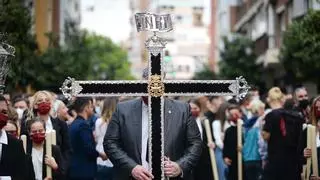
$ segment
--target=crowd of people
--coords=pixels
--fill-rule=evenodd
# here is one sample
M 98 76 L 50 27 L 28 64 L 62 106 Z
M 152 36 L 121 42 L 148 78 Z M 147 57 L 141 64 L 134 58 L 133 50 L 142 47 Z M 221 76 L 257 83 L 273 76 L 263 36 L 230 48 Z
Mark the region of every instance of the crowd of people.
M 148 171 L 147 150 L 147 126 L 148 101 L 144 97 L 138 98 L 96 98 L 82 97 L 76 98 L 69 102 L 61 96 L 48 91 L 39 91 L 31 96 L 17 95 L 11 99 L 9 95 L 0 95 L 0 177 L 9 176 L 13 179 L 41 180 L 46 179 L 88 179 L 106 180 L 111 179 L 152 179 L 153 175 Z M 252 89 L 245 98 L 239 101 L 231 97 L 223 97 L 217 96 L 188 98 L 184 103 L 171 99 L 166 101 L 165 106 L 171 107 L 169 111 L 175 124 L 171 122 L 168 126 L 175 126 L 175 129 L 170 128 L 170 138 L 165 138 L 168 149 L 164 171 L 166 176 L 184 179 L 213 179 L 209 150 L 212 149 L 215 153 L 216 164 L 219 180 L 233 180 L 238 179 L 238 153 L 242 152 L 243 180 L 278 180 L 282 179 L 299 180 L 301 176 L 306 159 L 311 157 L 311 150 L 306 147 L 306 129 L 304 124 L 313 124 L 319 131 L 320 125 L 320 98 L 310 98 L 306 88 L 302 87 L 296 88 L 292 95 L 284 94 L 279 87 L 274 87 L 269 90 L 266 98 L 260 98 L 258 89 Z M 52 145 L 52 156 L 46 156 L 45 134 L 56 131 L 56 145 Z M 212 130 L 213 143 L 209 143 L 203 121 L 209 120 Z M 242 146 L 237 145 L 237 124 L 239 120 L 242 124 Z M 23 134 L 27 136 L 26 148 L 20 139 Z M 52 177 L 48 177 L 46 170 L 47 165 L 52 169 Z M 320 147 L 319 133 L 317 133 L 316 147 Z M 138 116 L 137 107 L 141 108 L 142 115 Z M 136 149 L 135 143 L 143 146 Z M 312 175 L 310 179 L 320 179 Z M 138 123 L 141 128 L 136 128 Z M 136 130 L 143 131 L 139 134 Z
M 237 101 L 233 98 L 215 97 L 209 97 L 205 107 L 198 102 L 190 101 L 191 106 L 195 106 L 193 114 L 199 122 L 202 119 L 209 119 L 212 125 L 213 135 L 215 142 L 215 146 L 210 146 L 215 152 L 216 163 L 219 176 L 219 180 L 234 180 L 238 179 L 238 153 L 242 153 L 242 171 L 243 179 L 248 180 L 278 180 L 285 179 L 296 180 L 305 179 L 303 176 L 306 159 L 311 158 L 311 150 L 307 148 L 306 124 L 311 124 L 315 126 L 317 130 L 316 145 L 318 153 L 320 152 L 320 141 L 319 137 L 320 119 L 320 97 L 310 98 L 305 87 L 297 87 L 292 94 L 284 94 L 279 87 L 273 87 L 268 92 L 265 99 L 260 98 L 258 89 L 252 89 L 244 99 Z M 237 124 L 239 120 L 242 125 L 242 144 L 240 147 L 237 142 Z M 196 173 L 195 179 L 212 179 L 212 175 L 204 178 Z M 307 179 L 320 179 L 311 173 Z M 207 108 L 207 111 L 201 111 L 201 107 Z M 205 171 L 211 174 L 210 170 Z

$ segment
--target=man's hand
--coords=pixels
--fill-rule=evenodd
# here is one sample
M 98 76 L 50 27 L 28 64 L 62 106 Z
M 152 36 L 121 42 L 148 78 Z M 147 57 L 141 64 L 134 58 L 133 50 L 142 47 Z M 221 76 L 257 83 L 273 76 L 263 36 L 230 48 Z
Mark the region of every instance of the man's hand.
M 312 152 L 310 148 L 305 148 L 304 151 L 304 157 L 306 158 L 310 158 L 312 156 Z
M 176 162 L 170 161 L 170 159 L 165 157 L 164 166 L 164 172 L 165 176 L 170 177 L 179 177 L 177 176 L 181 175 L 182 171 L 180 167 Z
M 229 166 L 232 164 L 232 160 L 226 157 L 225 159 L 224 157 L 225 164 Z
M 131 173 L 134 179 L 135 178 L 137 180 L 150 180 L 154 178 L 154 177 L 150 172 L 140 165 L 138 165 L 134 167 Z

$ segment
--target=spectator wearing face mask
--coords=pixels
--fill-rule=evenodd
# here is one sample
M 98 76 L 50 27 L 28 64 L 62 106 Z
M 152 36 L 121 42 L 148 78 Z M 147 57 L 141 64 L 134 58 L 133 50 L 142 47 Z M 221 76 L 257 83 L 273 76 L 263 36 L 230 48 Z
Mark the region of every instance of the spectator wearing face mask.
M 6 125 L 8 121 L 8 104 L 5 98 L 1 95 L 0 96 L 0 179 L 5 179 L 5 176 L 7 179 L 20 180 L 24 180 L 25 178 L 25 164 L 26 166 L 25 159 L 25 155 L 22 142 L 6 132 L 4 128 Z
M 14 99 L 13 102 L 13 106 L 18 114 L 18 119 L 20 122 L 23 117 L 25 110 L 29 109 L 28 108 L 28 100 L 24 98 L 18 97 Z
M 320 96 L 318 96 L 318 97 L 314 99 L 312 105 L 311 104 L 310 119 L 310 123 L 315 126 L 317 130 L 316 133 L 316 142 L 318 161 L 318 169 L 320 166 L 320 141 L 319 137 L 320 125 Z M 312 157 L 312 154 L 311 149 L 307 148 L 307 130 L 308 129 L 304 128 L 300 141 L 300 150 L 299 148 L 300 155 L 304 155 L 303 156 L 301 163 L 300 169 L 302 172 L 302 166 L 307 163 L 306 162 L 307 159 Z M 311 171 L 311 176 L 313 176 L 309 179 L 314 179 L 319 180 L 320 178 L 320 177 L 314 177 Z
M 35 118 L 35 119 L 28 121 L 28 130 L 31 141 L 28 141 L 27 146 L 27 158 L 29 161 L 29 166 L 31 163 L 33 168 L 28 168 L 28 174 L 30 175 L 29 179 L 40 180 L 51 180 L 51 178 L 47 177 L 46 170 L 46 166 L 51 167 L 53 175 L 52 180 L 59 180 L 63 178 L 66 172 L 62 162 L 62 155 L 60 150 L 58 146 L 52 145 L 52 157 L 49 157 L 45 154 L 46 152 L 45 140 L 46 136 L 45 123 L 41 120 L 39 118 Z
M 295 89 L 294 94 L 294 100 L 295 104 L 293 110 L 297 111 L 302 116 L 305 121 L 304 123 L 307 123 L 309 121 L 309 117 L 310 105 L 308 93 L 306 88 L 304 87 L 299 87 Z
M 230 105 L 228 108 L 228 119 L 230 122 L 231 126 L 226 130 L 224 140 L 224 145 L 223 154 L 224 160 L 226 164 L 228 167 L 227 180 L 237 180 L 238 178 L 238 162 L 237 153 L 238 151 L 242 151 L 242 147 L 238 147 L 237 138 L 237 121 L 243 121 L 241 120 L 242 114 L 240 108 L 236 105 Z
M 210 158 L 209 153 L 209 148 L 213 149 L 215 148 L 215 144 L 214 143 L 210 144 L 208 144 L 207 137 L 204 125 L 203 126 L 203 121 L 205 118 L 201 113 L 201 104 L 198 99 L 191 99 L 189 103 L 191 108 L 191 112 L 196 122 L 201 135 L 202 142 L 202 151 L 199 162 L 194 171 L 194 179 L 209 180 L 213 180 L 213 174 L 211 166 Z M 213 136 L 212 139 L 214 139 Z
M 28 119 L 23 119 L 21 125 L 21 134 L 24 134 L 28 136 L 29 134 L 27 130 L 27 122 L 32 119 L 36 117 L 39 117 L 45 123 L 46 127 L 46 132 L 50 132 L 54 129 L 56 131 L 56 135 L 57 145 L 60 149 L 62 153 L 63 159 L 65 164 L 64 167 L 68 167 L 69 160 L 72 150 L 71 151 L 71 146 L 69 138 L 68 129 L 67 123 L 56 118 L 51 117 L 50 114 L 51 109 L 52 111 L 52 107 L 53 101 L 52 96 L 49 92 L 45 91 L 39 91 L 34 94 L 33 99 L 31 105 L 32 109 L 27 118 Z

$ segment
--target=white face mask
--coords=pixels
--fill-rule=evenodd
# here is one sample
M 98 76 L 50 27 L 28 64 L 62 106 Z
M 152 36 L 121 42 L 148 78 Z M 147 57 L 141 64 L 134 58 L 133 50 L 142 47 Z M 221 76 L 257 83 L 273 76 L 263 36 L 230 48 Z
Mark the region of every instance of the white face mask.
M 260 100 L 260 96 L 253 96 L 253 100 Z
M 20 108 L 16 108 L 16 111 L 18 115 L 18 119 L 21 120 L 23 116 L 24 110 Z

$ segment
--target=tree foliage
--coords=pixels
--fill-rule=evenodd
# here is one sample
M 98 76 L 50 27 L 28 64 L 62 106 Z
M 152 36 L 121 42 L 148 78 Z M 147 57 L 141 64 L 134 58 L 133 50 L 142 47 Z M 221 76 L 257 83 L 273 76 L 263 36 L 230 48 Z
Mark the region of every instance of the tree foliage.
M 257 64 L 256 61 L 257 57 L 253 51 L 254 47 L 254 43 L 249 39 L 245 37 L 239 36 L 234 36 L 231 40 L 226 37 L 223 38 L 224 48 L 221 53 L 221 60 L 219 63 L 220 72 L 219 75 L 222 78 L 235 79 L 236 77 L 243 76 L 251 84 L 261 84 L 261 74 L 262 66 Z
M 195 73 L 195 74 L 193 78 L 195 80 L 212 80 L 216 79 L 216 74 L 210 69 L 208 65 L 204 65 L 203 68 L 204 66 L 203 70 L 200 71 Z
M 29 82 L 36 78 L 36 74 L 33 70 L 36 66 L 36 54 L 38 47 L 34 36 L 30 34 L 31 22 L 31 18 L 29 10 L 24 5 L 24 1 L 18 0 L 0 0 L 0 33 L 7 33 L 7 38 L 6 42 L 15 47 L 16 50 L 15 57 L 11 62 L 11 65 L 8 77 L 6 82 L 7 90 L 10 91 L 17 88 L 23 88 L 27 86 Z
M 8 32 L 8 43 L 16 48 L 16 55 L 12 62 L 11 68 L 7 80 L 7 91 L 12 92 L 19 89 L 24 92 L 29 84 L 34 90 L 45 89 L 59 92 L 59 88 L 64 80 L 69 76 L 81 80 L 89 80 L 98 79 L 96 80 L 134 79 L 130 74 L 130 64 L 127 57 L 127 53 L 117 45 L 112 42 L 109 38 L 77 30 L 72 22 L 65 24 L 66 29 L 65 36 L 65 45 L 59 46 L 57 35 L 49 32 L 47 34 L 50 41 L 49 48 L 44 52 L 40 54 L 34 37 L 30 31 L 32 25 L 30 13 L 28 9 L 21 0 L 11 0 L 4 3 L 0 2 L 0 32 Z
M 52 47 L 40 57 L 40 62 L 41 72 L 36 85 L 37 89 L 42 88 L 54 90 L 58 90 L 65 78 L 69 76 L 81 80 L 98 80 L 133 79 L 129 72 L 130 72 L 130 64 L 127 58 L 127 53 L 109 39 L 105 37 L 84 32 L 79 36 L 75 36 L 69 39 L 68 47 Z
M 294 79 L 294 81 L 309 81 L 314 82 L 320 84 L 320 78 L 318 77 L 320 68 L 320 18 L 320 11 L 309 11 L 307 15 L 303 19 L 295 21 L 290 25 L 284 36 L 283 44 L 280 55 L 280 58 L 286 70 L 288 75 Z

